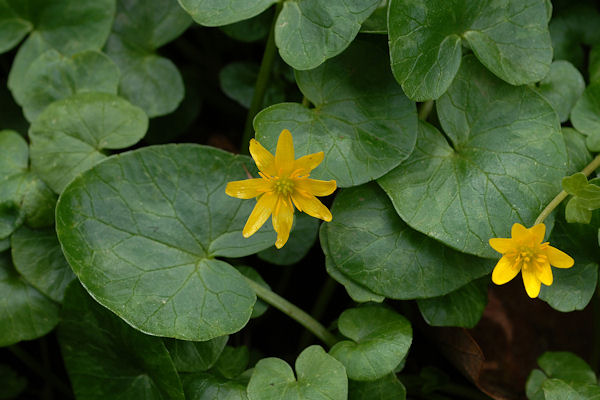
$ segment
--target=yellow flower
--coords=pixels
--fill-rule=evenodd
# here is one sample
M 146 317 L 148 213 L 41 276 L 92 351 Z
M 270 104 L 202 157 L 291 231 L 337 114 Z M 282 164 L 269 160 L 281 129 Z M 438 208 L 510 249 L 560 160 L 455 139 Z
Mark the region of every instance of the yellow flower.
M 325 156 L 323 152 L 314 153 L 295 159 L 292 134 L 285 128 L 280 134 L 274 156 L 253 138 L 250 142 L 250 152 L 259 170 L 260 178 L 229 182 L 226 188 L 226 194 L 233 197 L 244 199 L 257 197 L 257 203 L 249 217 L 243 231 L 243 236 L 247 238 L 254 234 L 266 221 L 272 213 L 272 221 L 274 229 L 277 233 L 276 247 L 280 248 L 287 242 L 293 222 L 294 204 L 299 211 L 303 211 L 309 215 L 331 222 L 332 216 L 330 212 L 315 196 L 325 196 L 334 192 L 336 188 L 335 180 L 327 181 L 308 179 L 310 172 L 320 164 Z
M 551 269 L 551 265 L 558 268 L 571 268 L 575 261 L 568 255 L 560 250 L 550 246 L 548 242 L 542 243 L 545 235 L 545 226 L 542 222 L 528 229 L 516 222 L 512 227 L 511 238 L 493 238 L 489 240 L 490 246 L 503 255 L 495 267 L 492 274 L 492 281 L 499 286 L 511 280 L 521 271 L 524 284 L 527 294 L 532 298 L 537 297 L 540 291 L 541 283 L 550 286 L 553 282 L 553 277 Z

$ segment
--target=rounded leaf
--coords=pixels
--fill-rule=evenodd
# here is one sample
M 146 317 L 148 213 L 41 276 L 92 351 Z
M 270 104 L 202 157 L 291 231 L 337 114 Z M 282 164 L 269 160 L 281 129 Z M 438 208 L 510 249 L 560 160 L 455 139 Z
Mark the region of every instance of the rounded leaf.
M 548 74 L 539 84 L 537 90 L 543 97 L 547 99 L 559 116 L 560 122 L 564 122 L 568 120 L 570 112 L 585 90 L 585 82 L 580 72 L 569 61 L 559 60 L 552 63 Z
M 596 82 L 587 87 L 582 97 L 576 103 L 571 113 L 571 121 L 575 129 L 587 136 L 587 145 L 590 150 L 594 152 L 600 151 L 600 82 Z
M 255 0 L 251 1 L 243 0 L 177 0 L 182 8 L 191 15 L 195 22 L 202 25 L 209 26 L 221 26 L 248 19 L 261 13 L 273 4 L 278 0 Z

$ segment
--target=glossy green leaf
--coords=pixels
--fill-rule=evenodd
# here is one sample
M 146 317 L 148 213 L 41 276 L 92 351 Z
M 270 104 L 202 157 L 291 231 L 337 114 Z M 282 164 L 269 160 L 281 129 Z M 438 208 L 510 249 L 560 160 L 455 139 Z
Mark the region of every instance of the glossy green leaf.
M 543 383 L 542 387 L 546 400 L 597 400 L 600 396 L 600 387 L 596 385 L 584 385 L 574 388 L 563 381 L 558 379 L 548 379 Z
M 349 400 L 406 400 L 406 390 L 403 384 L 398 379 L 395 374 L 391 373 L 377 380 L 371 381 L 349 381 Z
M 14 269 L 11 261 L 9 252 L 0 253 L 0 292 L 2 296 L 0 304 L 0 347 L 10 345 L 23 340 L 31 340 L 45 335 L 55 327 L 59 320 L 58 311 L 59 306 L 23 280 Z
M 105 93 L 81 93 L 53 103 L 42 112 L 30 129 L 32 167 L 49 185 L 55 192 L 60 193 L 75 176 L 88 169 L 104 158 L 103 149 L 119 149 L 133 145 L 143 137 L 147 130 L 148 120 L 143 111 L 117 96 Z
M 31 22 L 22 18 L 11 6 L 10 2 L 7 0 L 0 0 L 0 53 L 6 52 L 18 44 L 33 28 L 33 26 Z
M 11 236 L 11 245 L 12 257 L 15 268 L 29 283 L 54 301 L 62 302 L 67 285 L 74 279 L 74 274 L 64 257 L 54 229 L 50 228 L 39 230 L 33 230 L 23 226 Z
M 249 19 L 222 26 L 220 29 L 230 37 L 243 42 L 254 42 L 264 38 L 268 35 L 272 22 L 274 14 L 273 12 L 265 11 Z
M 543 384 L 548 378 L 541 370 L 535 369 L 530 373 L 526 382 L 526 395 L 529 400 L 545 400 L 544 393 L 542 387 Z
M 297 72 L 296 78 L 301 91 L 315 106 L 312 110 L 295 103 L 284 103 L 267 108 L 257 115 L 254 122 L 257 140 L 272 152 L 275 148 L 278 137 L 282 129 L 289 129 L 294 137 L 294 144 L 297 156 L 324 151 L 325 159 L 310 175 L 317 179 L 335 179 L 340 187 L 358 185 L 377 178 L 396 166 L 409 155 L 413 148 L 416 134 L 416 113 L 414 104 L 405 97 L 400 87 L 396 84 L 387 67 L 387 54 L 380 46 L 365 42 L 357 42 L 340 56 L 311 71 Z
M 582 69 L 584 65 L 587 50 L 585 47 L 594 45 L 600 42 L 600 30 L 597 29 L 600 23 L 600 14 L 597 9 L 589 2 L 577 1 L 579 2 L 572 2 L 565 7 L 562 7 L 562 12 L 555 13 L 549 23 L 549 29 L 551 36 L 555 59 L 563 60 L 567 60 L 574 64 L 578 68 Z
M 19 374 L 9 366 L 4 364 L 0 364 L 0 399 L 10 399 L 17 398 L 26 387 L 27 385 L 27 379 Z
M 548 74 L 539 84 L 537 88 L 538 92 L 550 103 L 559 116 L 560 122 L 564 122 L 568 120 L 570 112 L 585 90 L 585 84 L 582 74 L 570 62 L 562 60 L 552 62 Z
M 462 45 L 469 46 L 480 62 L 500 78 L 513 85 L 520 85 L 539 81 L 547 75 L 552 59 L 552 48 L 547 23 L 546 5 L 544 0 L 507 0 L 500 2 L 489 0 L 473 2 L 466 0 L 390 0 L 388 19 L 391 65 L 395 76 L 409 98 L 419 101 L 439 98 L 450 86 L 461 64 Z
M 66 291 L 61 323 L 58 330 L 58 335 L 64 361 L 76 398 L 81 399 L 105 399 L 109 398 L 161 400 L 165 399 L 184 400 L 183 389 L 178 375 L 168 352 L 160 338 L 145 335 L 135 330 L 113 314 L 95 302 L 76 281 Z
M 306 0 L 302 1 L 286 1 L 275 25 L 275 42 L 284 61 L 297 70 L 307 70 L 315 68 L 328 59 L 340 54 L 352 42 L 359 31 L 362 23 L 376 8 L 380 0 L 354 0 L 350 2 L 343 0 Z
M 473 281 L 462 287 L 446 295 L 432 298 L 418 299 L 417 302 L 420 312 L 427 323 L 432 326 L 452 326 L 469 328 L 473 328 L 479 321 L 487 304 L 487 291 L 489 279 L 488 276 L 476 281 Z
M 600 151 L 600 81 L 587 87 L 583 95 L 575 105 L 571 113 L 571 121 L 575 129 L 587 136 L 587 145 L 590 150 L 595 152 Z
M 565 217 L 567 222 L 589 224 L 591 220 L 593 210 L 600 208 L 600 186 L 589 183 L 585 174 L 579 172 L 573 175 L 563 178 L 562 183 L 563 189 L 572 196 L 567 203 L 565 210 Z
M 8 237 L 4 239 L 0 239 L 0 252 L 2 252 L 10 248 L 10 237 Z
M 155 50 L 178 37 L 191 23 L 189 16 L 173 1 L 164 0 L 150 2 L 139 0 L 117 0 L 117 10 L 113 32 L 106 45 L 105 51 L 119 67 L 121 75 L 118 93 L 134 104 L 140 107 L 151 117 L 167 114 L 175 110 L 184 97 L 184 88 L 181 76 L 176 66 L 168 59 L 157 55 Z
M 331 257 L 326 257 L 325 261 L 327 273 L 335 280 L 344 286 L 348 294 L 354 301 L 359 303 L 372 302 L 381 303 L 386 297 L 377 294 L 368 289 L 364 286 L 353 281 L 344 275 L 341 270 L 337 268 Z M 322 224 L 319 233 L 320 243 L 325 255 L 331 254 L 327 237 L 327 233 L 326 224 Z
M 226 379 L 231 379 L 239 377 L 244 372 L 248 366 L 250 354 L 248 348 L 245 346 L 236 347 L 226 346 L 221 354 L 213 369 Z
M 76 54 L 70 57 L 64 56 L 55 50 L 48 50 L 33 61 L 29 67 L 24 77 L 23 92 L 19 99 L 25 115 L 29 121 L 34 121 L 37 117 L 50 103 L 70 96 L 76 93 L 87 92 L 100 92 L 116 94 L 119 80 L 119 72 L 117 66 L 103 53 L 96 51 L 88 51 Z
M 457 289 L 474 279 L 489 273 L 495 262 L 460 253 L 447 247 L 408 227 L 395 212 L 391 203 L 383 191 L 374 184 L 370 184 L 345 190 L 338 194 L 332 208 L 333 220 L 325 225 L 324 231 L 327 235 L 328 246 L 323 248 L 327 258 L 331 260 L 343 275 L 377 294 L 396 299 L 408 299 L 441 296 Z
M 540 367 L 548 377 L 560 379 L 569 384 L 593 384 L 597 383 L 596 376 L 592 369 L 584 360 L 572 353 L 566 352 L 546 352 L 537 360 Z
M 250 267 L 244 266 L 237 266 L 238 271 L 243 275 L 249 278 L 269 290 L 271 290 L 270 286 L 268 285 L 256 270 Z M 251 318 L 257 318 L 264 314 L 268 308 L 268 304 L 258 298 L 252 310 Z
M 9 74 L 8 85 L 18 103 L 22 105 L 22 97 L 27 94 L 25 87 L 27 83 L 26 76 L 31 63 L 47 50 L 54 49 L 67 57 L 88 50 L 100 50 L 106 41 L 113 21 L 115 10 L 115 0 L 57 0 L 53 1 L 37 0 L 4 0 L 22 19 L 30 22 L 33 26 L 33 32 L 20 48 L 15 58 Z
M 257 254 L 260 259 L 276 265 L 291 265 L 296 263 L 303 259 L 312 247 L 316 239 L 319 227 L 319 220 L 301 212 L 296 216 L 292 230 L 288 241 L 283 248 L 278 249 L 274 246 Z
M 236 156 L 217 149 L 195 145 L 165 145 L 145 148 L 109 158 L 76 178 L 62 194 L 57 205 L 57 232 L 66 257 L 77 276 L 95 299 L 140 330 L 157 335 L 189 340 L 206 340 L 238 331 L 244 326 L 250 317 L 256 297 L 244 278 L 234 267 L 214 257 L 240 257 L 257 252 L 273 244 L 275 240 L 273 230 L 264 228 L 246 240 L 240 233 L 256 202 L 231 198 L 224 193 L 227 182 L 246 178 L 246 171 L 256 171 L 247 157 Z
M 239 380 L 229 380 L 206 373 L 197 373 L 183 376 L 182 380 L 187 400 L 248 400 L 246 392 L 246 383 Z
M 395 311 L 379 306 L 367 306 L 359 308 L 349 309 L 341 314 L 338 320 L 338 326 L 340 333 L 350 339 L 338 342 L 332 347 L 329 353 L 343 364 L 349 379 L 363 381 L 371 381 L 379 379 L 392 372 L 407 354 L 412 342 L 412 329 L 409 321 Z
M 248 19 L 261 13 L 273 4 L 278 0 L 255 0 L 249 2 L 245 0 L 178 0 L 181 7 L 191 15 L 195 22 L 202 25 L 209 26 L 221 26 Z
M 253 400 L 300 400 L 304 399 L 317 400 L 346 400 L 348 393 L 348 383 L 344 367 L 341 363 L 326 353 L 320 346 L 314 345 L 305 349 L 298 357 L 295 364 L 296 376 L 290 366 L 283 360 L 276 358 L 268 358 L 260 360 L 255 367 L 247 389 L 248 399 Z
M 572 174 L 582 170 L 584 167 L 592 161 L 592 156 L 586 145 L 586 137 L 575 129 L 562 127 L 564 128 L 561 129 L 567 150 L 568 162 L 567 174 Z
M 257 64 L 246 62 L 235 62 L 227 65 L 219 72 L 219 79 L 221 88 L 225 94 L 246 108 L 250 107 L 258 74 L 259 68 Z M 263 106 L 268 106 L 285 101 L 285 96 L 283 82 L 276 80 L 271 80 L 265 91 L 263 102 Z
M 546 205 L 560 190 L 560 180 L 564 175 L 567 165 L 567 156 L 556 113 L 542 97 L 527 87 L 514 87 L 499 80 L 483 68 L 473 56 L 466 56 L 452 85 L 447 92 L 437 103 L 437 110 L 446 138 L 432 125 L 421 123 L 415 150 L 405 162 L 378 181 L 391 199 L 397 212 L 409 226 L 461 251 L 484 257 L 497 258 L 498 254 L 487 244 L 490 237 L 509 237 L 510 228 L 515 221 L 529 226 Z
M 211 368 L 220 356 L 228 340 L 228 336 L 221 336 L 207 341 L 199 342 L 186 341 L 174 339 L 164 339 L 165 345 L 170 355 L 174 365 L 178 372 L 202 372 Z

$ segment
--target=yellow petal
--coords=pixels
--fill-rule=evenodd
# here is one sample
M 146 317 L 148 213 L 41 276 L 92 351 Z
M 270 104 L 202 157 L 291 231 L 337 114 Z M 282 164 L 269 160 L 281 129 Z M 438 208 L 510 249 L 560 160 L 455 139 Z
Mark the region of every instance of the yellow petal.
M 544 239 L 546 226 L 542 223 L 541 223 L 529 228 L 529 233 L 533 239 L 534 243 L 541 243 Z
M 251 139 L 249 149 L 251 155 L 260 171 L 268 175 L 272 176 L 276 175 L 275 162 L 274 156 L 257 141 L 255 139 Z
M 331 213 L 328 208 L 324 205 L 315 197 L 311 195 L 307 195 L 295 192 L 292 197 L 294 203 L 299 210 L 304 212 L 307 214 L 316 218 L 319 218 L 328 222 L 331 221 L 332 217 Z
M 574 260 L 570 256 L 558 249 L 551 246 L 548 246 L 546 250 L 546 254 L 548 258 L 551 265 L 558 268 L 571 268 L 574 264 Z
M 273 193 L 264 193 L 258 200 L 243 229 L 243 236 L 247 238 L 255 233 L 266 221 L 272 213 L 277 201 L 278 196 Z
M 295 161 L 295 170 L 302 170 L 301 175 L 307 175 L 323 161 L 324 157 L 324 152 L 320 152 L 306 155 L 301 157 Z
M 295 181 L 295 189 L 311 194 L 315 196 L 325 196 L 329 195 L 335 191 L 337 186 L 335 180 L 325 181 L 307 178 L 305 179 L 299 179 Z
M 275 245 L 279 250 L 287 242 L 293 223 L 293 216 L 294 210 L 289 198 L 280 196 L 275 209 L 272 218 L 274 228 L 277 233 L 277 239 Z
M 532 298 L 536 298 L 539 294 L 541 286 L 541 282 L 537 277 L 534 270 L 530 267 L 522 270 L 523 282 L 528 296 Z
M 495 284 L 500 285 L 504 284 L 510 281 L 517 275 L 520 270 L 520 266 L 514 262 L 514 259 L 504 256 L 503 256 L 496 265 L 492 273 L 492 280 Z
M 280 134 L 277 145 L 275 157 L 275 163 L 278 176 L 288 175 L 293 172 L 295 157 L 293 143 L 293 139 L 291 134 L 289 130 L 284 129 Z
M 244 199 L 248 199 L 256 197 L 262 194 L 271 190 L 271 184 L 267 180 L 260 178 L 250 179 L 239 181 L 233 181 L 228 183 L 226 187 L 226 194 L 233 197 Z
M 542 264 L 538 264 L 536 270 L 536 275 L 539 280 L 545 285 L 549 286 L 552 285 L 553 281 L 553 275 L 552 273 L 550 264 L 546 262 L 546 263 Z
M 489 238 L 489 243 L 492 248 L 498 252 L 503 254 L 508 252 L 514 249 L 515 247 L 513 240 L 510 238 L 491 238 L 490 240 Z
M 511 236 L 512 238 L 520 241 L 528 237 L 529 235 L 528 229 L 522 225 L 518 223 L 514 223 L 512 227 L 511 232 Z

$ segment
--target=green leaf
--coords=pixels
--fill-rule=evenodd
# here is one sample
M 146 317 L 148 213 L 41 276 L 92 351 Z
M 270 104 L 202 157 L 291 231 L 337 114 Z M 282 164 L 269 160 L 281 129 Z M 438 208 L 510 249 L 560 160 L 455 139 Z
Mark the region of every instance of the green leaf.
M 27 82 L 26 76 L 31 63 L 47 50 L 54 49 L 63 55 L 68 56 L 88 50 L 100 50 L 108 38 L 115 13 L 115 0 L 56 0 L 51 2 L 43 0 L 3 0 L 22 19 L 30 22 L 33 26 L 33 32 L 20 48 L 16 55 L 8 77 L 8 85 L 18 103 L 22 105 L 22 99 L 27 93 L 25 87 Z
M 227 65 L 219 72 L 219 79 L 221 88 L 225 94 L 246 108 L 250 107 L 257 79 L 259 68 L 258 64 L 246 62 L 235 62 Z M 268 85 L 264 94 L 263 105 L 267 106 L 285 101 L 285 95 L 283 82 L 279 80 L 271 80 Z
M 296 154 L 301 155 L 324 151 L 325 159 L 310 175 L 317 179 L 335 179 L 340 187 L 354 186 L 376 179 L 396 166 L 409 155 L 413 148 L 416 134 L 416 116 L 415 105 L 406 98 L 388 70 L 385 50 L 373 43 L 356 42 L 340 56 L 311 71 L 295 72 L 298 85 L 303 94 L 316 106 L 313 110 L 296 103 L 283 103 L 265 109 L 256 116 L 254 123 L 257 140 L 273 152 L 280 132 L 288 128 L 293 134 Z
M 254 0 L 249 2 L 244 0 L 178 0 L 181 7 L 191 15 L 195 22 L 202 25 L 209 26 L 221 26 L 248 19 L 261 13 L 279 0 Z
M 227 379 L 231 379 L 239 377 L 244 372 L 248 366 L 249 360 L 249 349 L 245 346 L 236 347 L 226 346 L 221 354 L 214 367 L 214 370 L 218 372 L 222 376 Z
M 551 286 L 543 286 L 538 297 L 546 302 L 553 308 L 562 312 L 569 312 L 577 310 L 583 310 L 589 303 L 595 291 L 598 279 L 598 263 L 584 263 L 579 261 L 575 255 L 575 265 L 568 269 L 553 268 L 552 272 L 555 280 Z
M 157 49 L 181 35 L 191 23 L 191 19 L 174 1 L 164 2 L 150 2 L 139 0 L 117 0 L 117 10 L 113 32 L 106 45 L 105 51 L 119 67 L 121 74 L 119 93 L 133 104 L 140 107 L 151 117 L 167 114 L 175 110 L 184 97 L 184 88 L 181 76 L 177 68 L 171 61 L 156 54 Z
M 388 19 L 391 64 L 394 75 L 410 99 L 419 101 L 439 98 L 450 86 L 461 64 L 462 45 L 468 46 L 482 63 L 498 77 L 513 85 L 521 85 L 539 81 L 547 75 L 552 59 L 552 49 L 547 23 L 546 5 L 544 0 L 507 0 L 500 3 L 489 0 L 474 2 L 466 0 L 390 0 Z
M 377 380 L 371 381 L 349 381 L 349 400 L 406 400 L 406 390 L 403 384 L 398 379 L 395 374 L 391 373 Z
M 244 266 L 237 266 L 238 271 L 243 275 L 249 278 L 260 285 L 270 290 L 271 290 L 270 286 L 268 285 L 256 270 L 250 267 Z M 258 298 L 252 310 L 251 318 L 257 318 L 261 316 L 265 313 L 268 308 L 268 304 Z
M 182 377 L 183 385 L 187 400 L 248 400 L 246 393 L 246 384 L 238 380 L 229 380 L 206 373 L 199 373 L 186 375 Z
M 295 365 L 297 380 L 291 367 L 283 360 L 276 358 L 268 358 L 260 360 L 255 367 L 247 389 L 248 399 L 253 400 L 299 400 L 303 399 L 320 400 L 346 400 L 348 392 L 348 383 L 344 367 L 341 363 L 326 353 L 320 346 L 314 345 L 307 348 L 298 356 Z
M 339 193 L 334 202 L 332 209 L 333 220 L 325 225 L 324 231 L 327 235 L 328 246 L 323 248 L 325 254 L 346 277 L 380 295 L 396 299 L 408 299 L 441 296 L 457 289 L 474 279 L 487 274 L 491 271 L 494 262 L 457 252 L 422 234 L 411 229 L 398 217 L 385 193 L 374 184 L 370 184 L 345 190 Z
M 379 306 L 366 306 L 360 308 L 348 309 L 341 314 L 338 320 L 338 327 L 341 333 L 351 340 L 344 340 L 337 343 L 332 347 L 329 353 L 343 364 L 350 379 L 361 381 L 371 381 L 379 379 L 392 372 L 407 354 L 412 342 L 412 329 L 409 321 L 395 311 Z
M 568 163 L 567 174 L 572 174 L 581 170 L 592 161 L 592 156 L 588 149 L 587 149 L 585 136 L 576 130 L 571 128 L 566 128 L 561 128 L 567 151 Z
M 545 400 L 544 393 L 542 387 L 543 384 L 548 378 L 541 370 L 535 369 L 531 371 L 531 372 L 527 380 L 526 385 L 526 395 L 529 400 Z
M 387 24 L 388 4 L 388 0 L 380 0 L 378 6 L 369 17 L 363 23 L 360 32 L 363 33 L 384 34 L 388 34 Z
M 258 253 L 260 259 L 276 265 L 292 265 L 303 259 L 312 247 L 316 239 L 319 228 L 319 220 L 301 212 L 295 219 L 289 240 L 283 248 L 278 249 L 274 246 Z
M 578 223 L 589 224 L 591 220 L 593 210 L 600 208 L 600 186 L 588 183 L 587 177 L 583 173 L 579 172 L 573 175 L 563 178 L 562 183 L 564 191 L 574 196 L 567 203 L 565 211 L 566 220 L 571 223 L 576 222 Z
M 585 82 L 580 72 L 570 62 L 562 60 L 552 62 L 548 74 L 539 84 L 537 88 L 538 92 L 549 102 L 557 113 L 561 122 L 566 122 L 572 109 L 585 90 Z
M 8 237 L 4 239 L 0 239 L 0 252 L 2 252 L 10 248 L 10 237 Z
M 254 42 L 264 38 L 268 35 L 273 20 L 274 12 L 263 12 L 251 18 L 227 25 L 221 26 L 221 30 L 230 37 L 237 40 L 248 43 L 249 42 Z
M 31 340 L 45 335 L 53 329 L 59 321 L 58 312 L 58 305 L 50 300 L 23 280 L 16 272 L 11 262 L 9 252 L 0 253 L 0 293 L 2 293 L 2 300 L 0 304 L 0 342 L 0 347 L 10 345 L 23 340 Z
M 66 291 L 61 323 L 58 330 L 58 336 L 65 364 L 76 398 L 81 399 L 102 399 L 111 398 L 160 400 L 165 399 L 184 400 L 183 388 L 168 352 L 160 338 L 145 335 L 135 330 L 90 298 L 76 281 Z
M 26 389 L 27 383 L 27 379 L 19 374 L 9 366 L 4 364 L 0 364 L 0 399 L 10 399 L 17 398 L 22 391 Z
M 147 130 L 148 120 L 143 111 L 117 96 L 105 93 L 81 93 L 53 103 L 43 111 L 30 128 L 32 167 L 56 193 L 60 193 L 75 176 L 88 169 L 104 158 L 103 149 L 119 149 L 133 145 L 143 137 Z
M 572 353 L 566 352 L 547 352 L 540 356 L 537 361 L 540 367 L 548 377 L 560 379 L 564 381 L 568 384 L 596 384 L 597 382 L 595 373 L 585 361 Z
M 575 129 L 587 136 L 587 145 L 590 150 L 594 152 L 600 151 L 600 82 L 591 84 L 587 87 L 583 95 L 575 105 L 571 113 L 571 121 Z
M 571 2 L 567 7 L 563 7 L 562 12 L 555 13 L 550 21 L 549 26 L 554 52 L 554 59 L 568 60 L 582 70 L 587 51 L 585 47 L 594 45 L 600 42 L 600 32 L 597 28 L 600 23 L 600 14 L 595 6 L 589 3 L 581 2 Z
M 74 279 L 74 274 L 64 257 L 54 229 L 33 230 L 23 226 L 11 236 L 12 257 L 15 268 L 31 285 L 56 302 L 62 302 L 67 285 Z
M 119 80 L 119 72 L 117 66 L 103 53 L 96 51 L 87 51 L 68 57 L 64 56 L 55 50 L 48 50 L 33 61 L 27 70 L 24 78 L 23 91 L 18 100 L 23 107 L 24 114 L 29 121 L 34 121 L 41 112 L 52 102 L 68 97 L 76 93 L 87 92 L 100 92 L 116 94 Z
M 354 301 L 359 303 L 372 302 L 380 303 L 386 298 L 373 292 L 364 286 L 358 284 L 347 277 L 335 265 L 331 257 L 326 257 L 325 264 L 326 262 L 326 270 L 331 277 L 344 286 L 348 294 Z M 322 224 L 319 233 L 321 247 L 326 255 L 331 253 L 328 242 L 326 224 Z
M 591 50 L 589 54 L 589 62 L 588 69 L 590 82 L 592 83 L 600 81 L 600 45 L 595 45 Z
M 567 156 L 557 116 L 549 104 L 530 88 L 511 86 L 494 77 L 481 66 L 473 56 L 466 56 L 451 87 L 437 103 L 437 112 L 448 141 L 434 126 L 420 122 L 417 144 L 409 159 L 378 181 L 391 199 L 397 212 L 409 226 L 463 252 L 496 259 L 499 255 L 487 244 L 490 237 L 509 237 L 510 228 L 515 221 L 529 226 L 546 205 L 560 190 L 560 183 L 567 166 Z
M 585 385 L 574 388 L 563 381 L 558 379 L 548 379 L 543 383 L 542 387 L 546 400 L 597 400 L 600 396 L 600 387 L 596 385 Z
M 380 0 L 354 0 L 350 2 L 343 0 L 306 0 L 302 1 L 285 1 L 275 27 L 275 42 L 284 61 L 297 70 L 309 70 L 317 67 L 326 60 L 339 54 L 348 47 L 359 31 L 362 24 L 376 8 Z
M 201 372 L 206 371 L 212 367 L 221 354 L 228 340 L 228 336 L 223 336 L 202 342 L 196 342 L 165 338 L 164 341 L 166 347 L 169 352 L 174 365 L 178 372 Z
M 3 53 L 11 49 L 19 43 L 33 28 L 32 22 L 22 19 L 12 8 L 8 1 L 9 0 L 0 0 L 0 53 Z
M 214 257 L 240 257 L 255 253 L 273 244 L 275 239 L 273 230 L 264 228 L 246 240 L 240 233 L 256 202 L 231 198 L 224 193 L 227 182 L 246 178 L 246 171 L 256 171 L 247 157 L 236 156 L 214 148 L 195 145 L 164 145 L 147 147 L 110 158 L 77 177 L 62 194 L 57 205 L 57 233 L 66 257 L 77 276 L 96 300 L 138 329 L 156 335 L 196 341 L 206 340 L 238 331 L 245 325 L 250 317 L 256 297 L 244 278 L 234 267 Z
M 473 328 L 479 321 L 487 304 L 487 291 L 489 278 L 485 277 L 476 281 L 473 281 L 462 287 L 446 295 L 432 298 L 418 299 L 417 302 L 420 312 L 427 323 L 432 326 L 453 326 L 469 328 Z

